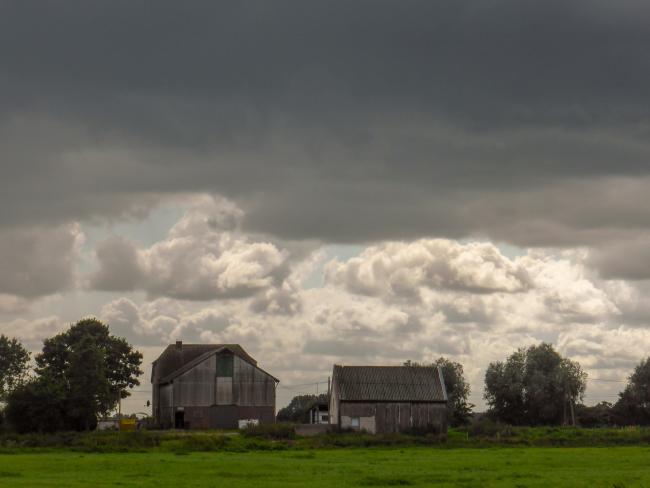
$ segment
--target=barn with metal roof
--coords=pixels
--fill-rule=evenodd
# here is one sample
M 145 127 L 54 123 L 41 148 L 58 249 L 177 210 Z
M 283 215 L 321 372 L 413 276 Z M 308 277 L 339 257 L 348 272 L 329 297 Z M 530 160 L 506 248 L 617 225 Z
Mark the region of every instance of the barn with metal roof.
M 448 400 L 441 368 L 434 366 L 345 366 L 335 365 L 333 371 L 330 404 L 330 421 L 343 429 L 363 430 L 373 433 L 389 433 L 415 431 L 447 432 L 446 406 Z
M 179 341 L 166 348 L 152 366 L 153 412 L 156 423 L 162 428 L 237 428 L 240 420 L 252 420 L 262 423 L 273 423 L 275 418 L 276 387 L 279 380 L 260 368 L 255 360 L 239 344 L 184 344 Z

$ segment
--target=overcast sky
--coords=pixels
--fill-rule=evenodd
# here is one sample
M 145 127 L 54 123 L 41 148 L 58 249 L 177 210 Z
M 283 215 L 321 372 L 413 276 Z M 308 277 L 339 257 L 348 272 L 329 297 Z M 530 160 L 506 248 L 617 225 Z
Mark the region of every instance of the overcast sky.
M 650 118 L 650 3 L 640 0 L 524 0 L 166 1 L 5 1 L 0 1 L 0 333 L 16 336 L 36 352 L 44 339 L 84 316 L 98 316 L 145 353 L 146 368 L 169 342 L 238 342 L 281 381 L 280 406 L 297 392 L 315 392 L 315 386 L 294 386 L 326 380 L 333 364 L 399 364 L 406 360 L 428 361 L 443 355 L 462 363 L 472 384 L 472 401 L 482 408 L 484 367 L 520 347 L 547 340 L 590 372 L 586 403 L 614 399 L 624 380 L 650 349 Z M 150 386 L 145 374 L 141 390 L 127 403 L 127 410 L 143 412 Z

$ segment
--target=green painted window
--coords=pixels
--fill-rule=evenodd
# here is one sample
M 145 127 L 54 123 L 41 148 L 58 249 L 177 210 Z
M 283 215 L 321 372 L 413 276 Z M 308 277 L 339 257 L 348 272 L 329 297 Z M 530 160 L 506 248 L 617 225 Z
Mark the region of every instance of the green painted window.
M 217 372 L 216 377 L 233 377 L 233 356 L 229 354 L 221 354 L 217 356 L 217 361 L 216 368 Z

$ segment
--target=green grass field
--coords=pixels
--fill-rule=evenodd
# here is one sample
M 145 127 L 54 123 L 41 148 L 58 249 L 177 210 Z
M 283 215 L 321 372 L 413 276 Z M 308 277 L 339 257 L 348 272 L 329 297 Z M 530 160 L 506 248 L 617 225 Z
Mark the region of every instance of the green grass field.
M 650 447 L 575 448 L 541 448 L 537 447 L 444 449 L 429 447 L 408 447 L 404 448 L 370 448 L 232 452 L 205 452 L 177 453 L 158 451 L 119 453 L 83 453 L 70 451 L 20 452 L 0 455 L 0 487 L 106 487 L 121 486 L 144 487 L 270 487 L 423 486 L 467 486 L 550 487 L 567 486 L 590 487 L 650 487 Z

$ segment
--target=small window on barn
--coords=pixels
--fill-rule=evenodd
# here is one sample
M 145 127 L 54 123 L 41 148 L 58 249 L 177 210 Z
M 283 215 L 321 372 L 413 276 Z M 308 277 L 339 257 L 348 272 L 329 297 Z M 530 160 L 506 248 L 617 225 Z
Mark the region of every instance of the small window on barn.
M 360 426 L 360 418 L 358 417 L 351 417 L 351 427 L 354 428 L 359 428 Z
M 217 359 L 216 370 L 217 370 L 216 377 L 233 377 L 233 356 L 229 354 L 221 354 L 217 355 Z

